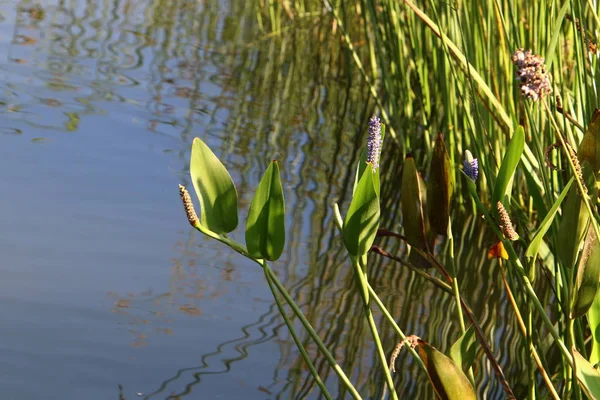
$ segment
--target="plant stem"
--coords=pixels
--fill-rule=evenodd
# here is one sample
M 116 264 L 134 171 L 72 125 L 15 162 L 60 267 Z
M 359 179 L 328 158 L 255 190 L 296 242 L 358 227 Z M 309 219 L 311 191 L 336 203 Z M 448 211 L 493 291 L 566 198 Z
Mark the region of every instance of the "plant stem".
M 316 382 L 325 398 L 329 400 L 333 400 L 330 394 L 310 358 L 305 348 L 301 342 L 291 322 L 287 316 L 283 307 L 275 291 L 276 289 L 273 283 L 272 277 L 268 274 L 266 269 L 268 266 L 263 259 L 263 269 L 268 284 L 281 316 L 282 316 L 287 327 L 294 341 Z
M 316 332 L 292 298 L 272 270 L 268 265 L 265 260 L 257 259 L 251 257 L 244 246 L 224 236 L 215 233 L 205 228 L 198 222 L 193 226 L 198 230 L 204 234 L 217 240 L 225 244 L 242 255 L 258 264 L 264 269 L 264 273 L 268 276 L 277 289 L 281 294 L 308 333 L 330 365 L 334 370 L 344 385 L 348 390 L 353 398 L 357 400 L 362 400 L 362 398 L 347 376 L 329 351 Z
M 389 321 L 396 332 L 402 340 L 406 340 L 406 336 L 402 330 L 398 326 L 396 322 L 374 290 L 367 281 L 367 283 L 369 292 L 371 297 L 375 302 L 378 306 L 383 314 Z M 411 346 L 407 346 L 409 351 L 415 358 L 418 364 L 419 364 L 425 373 L 427 370 L 424 363 L 416 351 Z
M 370 306 L 367 271 L 366 255 L 358 257 L 353 257 L 353 264 L 357 279 L 357 283 L 363 302 L 364 311 L 366 315 L 371 332 L 380 360 L 383 370 L 385 373 L 386 382 L 391 394 L 392 399 L 397 400 L 399 399 L 395 390 L 394 383 L 389 369 L 387 359 L 378 332 L 377 328 Z

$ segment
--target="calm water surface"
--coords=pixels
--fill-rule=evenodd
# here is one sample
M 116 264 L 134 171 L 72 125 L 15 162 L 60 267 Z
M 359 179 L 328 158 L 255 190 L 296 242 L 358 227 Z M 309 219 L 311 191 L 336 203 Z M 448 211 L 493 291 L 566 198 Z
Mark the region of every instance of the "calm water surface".
M 333 201 L 347 202 L 353 162 L 374 107 L 359 73 L 348 69 L 349 58 L 331 32 L 331 20 L 317 15 L 300 22 L 283 36 L 263 34 L 252 1 L 72 1 L 7 1 L 0 3 L 0 222 L 0 321 L 0 391 L 2 399 L 133 399 L 137 398 L 234 399 L 315 398 L 319 397 L 273 303 L 260 269 L 188 227 L 178 196 L 177 183 L 190 185 L 187 172 L 190 146 L 195 135 L 204 139 L 225 162 L 239 188 L 242 226 L 233 236 L 243 242 L 243 221 L 256 184 L 271 159 L 280 159 L 288 207 L 288 247 L 275 269 L 366 397 L 381 392 L 381 375 L 371 368 L 374 362 L 348 263 L 331 220 Z M 441 331 L 451 300 L 434 296 L 431 287 L 391 264 L 375 273 L 373 283 L 408 333 L 422 334 L 443 349 L 459 329 Z M 403 395 L 430 397 L 426 380 L 408 357 L 401 356 L 398 380 Z M 343 398 L 334 375 L 320 358 L 317 364 L 334 393 Z M 480 300 L 500 296 L 481 284 L 472 296 Z M 396 341 L 389 327 L 382 328 L 389 350 Z M 469 237 L 484 243 L 483 234 L 471 228 Z M 493 326 L 493 313 L 484 313 L 483 323 Z M 477 376 L 490 377 L 487 367 L 480 368 Z

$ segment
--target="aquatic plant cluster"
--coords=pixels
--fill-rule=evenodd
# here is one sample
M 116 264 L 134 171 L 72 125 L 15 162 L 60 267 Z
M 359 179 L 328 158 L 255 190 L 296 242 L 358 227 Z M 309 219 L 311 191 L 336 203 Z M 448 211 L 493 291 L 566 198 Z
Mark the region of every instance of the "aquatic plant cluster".
M 285 247 L 285 205 L 277 161 L 270 164 L 258 186 L 248 214 L 245 229 L 246 245 L 234 241 L 227 235 L 238 226 L 237 188 L 223 165 L 201 139 L 194 139 L 189 170 L 202 213 L 198 218 L 185 188 L 179 188 L 188 220 L 193 227 L 260 265 L 281 315 L 315 384 L 324 398 L 407 398 L 397 374 L 401 352 L 407 350 L 415 360 L 408 368 L 418 369 L 429 381 L 430 393 L 444 399 L 507 398 L 600 399 L 600 216 L 598 208 L 600 167 L 600 115 L 596 81 L 598 8 L 554 2 L 505 4 L 486 10 L 476 3 L 451 6 L 425 1 L 418 5 L 406 0 L 402 3 L 361 1 L 352 12 L 329 2 L 322 12 L 330 18 L 371 93 L 376 110 L 359 134 L 367 137 L 356 165 L 351 166 L 354 177 L 350 204 L 334 205 L 334 216 L 361 301 L 361 309 L 372 342 L 374 385 L 358 388 L 324 342 L 271 268 Z M 404 331 L 371 283 L 382 258 L 398 264 L 432 287 L 431 295 L 450 296 L 454 305 L 446 342 Z M 513 318 L 501 330 L 519 336 L 513 354 L 499 354 L 495 344 L 502 339 L 482 327 L 483 316 L 475 313 L 460 282 L 486 268 L 502 285 L 502 297 Z M 491 240 L 470 243 L 471 249 L 489 259 L 479 270 L 455 262 L 462 214 L 489 229 Z M 262 24 L 281 36 L 285 16 L 307 16 L 300 2 L 292 2 L 284 14 L 271 6 L 268 16 L 257 14 Z M 520 15 L 531 20 L 526 30 L 505 15 Z M 334 382 L 315 361 L 325 361 L 339 380 Z M 394 331 L 394 347 L 381 336 L 383 326 Z M 353 38 L 361 33 L 365 38 L 365 50 L 355 47 Z M 309 338 L 319 351 L 311 356 L 302 337 Z M 286 306 L 307 333 L 299 334 Z M 390 188 L 400 187 L 400 198 L 390 200 Z M 401 220 L 386 220 L 399 209 Z M 530 49 L 520 48 L 513 43 L 527 44 Z M 411 72 L 406 80 L 400 78 L 406 70 Z

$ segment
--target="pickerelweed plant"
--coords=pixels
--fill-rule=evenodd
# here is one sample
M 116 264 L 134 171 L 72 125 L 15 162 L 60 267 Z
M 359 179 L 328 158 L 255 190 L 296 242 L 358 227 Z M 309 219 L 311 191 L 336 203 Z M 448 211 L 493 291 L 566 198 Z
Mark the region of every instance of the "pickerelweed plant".
M 388 390 L 392 399 L 401 391 L 393 374 L 399 352 L 407 347 L 439 398 L 459 399 L 490 395 L 489 386 L 500 386 L 503 398 L 600 398 L 600 375 L 596 369 L 600 359 L 600 237 L 598 207 L 598 175 L 600 171 L 600 117 L 597 88 L 597 51 L 594 36 L 599 25 L 597 5 L 568 2 L 497 2 L 489 5 L 471 1 L 454 5 L 423 1 L 422 8 L 411 2 L 361 1 L 351 10 L 342 2 L 327 1 L 327 9 L 354 62 L 369 86 L 382 120 L 373 117 L 369 124 L 369 137 L 356 169 L 351 201 L 344 217 L 336 205 L 336 220 L 362 302 L 362 313 L 370 329 L 376 361 L 372 368 L 382 373 L 378 395 Z M 182 195 L 191 225 L 260 265 L 284 319 L 313 377 L 326 398 L 333 398 L 283 308 L 287 303 L 323 356 L 353 399 L 362 396 L 313 329 L 268 264 L 278 258 L 284 246 L 284 204 L 277 163 L 272 162 L 260 183 L 246 223 L 246 247 L 226 236 L 237 226 L 237 193 L 226 169 L 198 138 L 192 148 L 191 174 L 203 214 L 198 218 L 184 189 Z M 452 297 L 455 308 L 449 313 L 461 332 L 442 352 L 420 338 L 404 333 L 371 285 L 374 261 L 383 258 L 399 263 L 443 295 Z M 518 337 L 514 359 L 497 349 L 498 339 L 488 335 L 462 293 L 459 280 L 484 270 L 491 270 L 503 286 L 502 293 L 516 320 L 516 330 L 501 329 Z M 459 238 L 457 207 L 493 232 L 494 241 L 480 249 L 481 243 L 469 244 L 491 260 L 483 266 L 459 265 L 454 253 Z M 400 159 L 400 226 L 381 219 L 391 206 L 382 189 L 395 176 L 383 159 Z M 273 32 L 281 33 L 283 12 L 276 2 L 268 2 Z M 393 327 L 398 344 L 393 350 L 379 337 L 383 324 Z M 397 153 L 385 158 L 384 136 L 396 145 Z M 364 29 L 365 47 L 357 48 L 356 29 Z M 387 246 L 396 240 L 410 251 L 396 251 Z M 306 1 L 291 1 L 292 16 L 294 7 L 305 10 Z M 536 51 L 517 48 L 519 43 L 529 43 Z M 372 314 L 377 309 L 384 317 L 377 323 Z M 521 24 L 521 16 L 525 14 L 532 25 Z M 503 371 L 513 369 L 512 378 Z M 545 53 L 547 61 L 535 53 Z

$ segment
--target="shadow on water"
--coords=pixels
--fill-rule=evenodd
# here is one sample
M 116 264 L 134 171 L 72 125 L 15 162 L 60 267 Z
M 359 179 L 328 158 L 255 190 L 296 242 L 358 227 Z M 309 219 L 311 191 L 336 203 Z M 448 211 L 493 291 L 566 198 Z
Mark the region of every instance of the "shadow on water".
M 254 2 L 215 1 L 76 1 L 45 7 L 22 1 L 16 7 L 16 24 L 5 69 L 18 79 L 4 84 L 2 133 L 21 133 L 26 126 L 37 126 L 49 131 L 78 132 L 82 119 L 105 115 L 127 126 L 145 126 L 150 133 L 164 137 L 161 150 L 172 155 L 181 181 L 189 186 L 188 172 L 189 145 L 194 136 L 202 136 L 230 169 L 240 195 L 241 216 L 246 213 L 255 185 L 272 157 L 280 160 L 288 207 L 288 244 L 283 259 L 273 267 L 336 358 L 367 398 L 374 398 L 381 394 L 383 374 L 372 366 L 377 365 L 348 260 L 333 222 L 332 203 L 338 201 L 347 209 L 357 155 L 365 139 L 365 126 L 375 107 L 368 89 L 334 30 L 330 16 L 315 16 L 299 21 L 283 35 L 263 35 L 258 28 Z M 134 337 L 133 346 L 152 346 L 147 335 L 159 333 L 170 335 L 171 314 L 202 318 L 215 297 L 248 302 L 242 294 L 226 293 L 215 287 L 227 281 L 232 288 L 240 269 L 253 267 L 227 255 L 217 243 L 203 242 L 198 246 L 199 236 L 186 230 L 177 251 L 168 291 L 156 294 L 152 291 L 130 295 L 110 294 L 114 309 Z M 319 398 L 319 393 L 263 284 L 266 306 L 257 311 L 255 322 L 236 327 L 235 337 L 198 356 L 198 363 L 165 373 L 164 382 L 147 382 L 145 398 L 185 398 L 195 396 L 209 376 L 229 373 L 238 361 L 260 360 L 263 343 L 276 343 L 279 353 L 272 372 L 272 385 L 258 386 L 261 398 Z M 463 289 L 509 378 L 518 384 L 518 367 L 506 364 L 519 338 L 501 286 L 501 278 L 485 255 L 495 239 L 472 217 L 458 224 L 456 258 Z M 444 351 L 459 336 L 452 299 L 395 263 L 372 258 L 371 283 L 406 334 L 417 334 Z M 402 162 L 399 149 L 389 146 L 384 169 L 385 227 L 399 231 L 399 180 Z M 429 398 L 433 395 L 426 379 L 408 355 L 403 352 L 397 360 L 398 372 L 395 377 L 401 397 Z M 305 334 L 302 339 L 335 397 L 344 398 L 346 391 Z M 475 375 L 495 398 L 503 397 L 487 362 L 475 365 Z M 397 340 L 390 326 L 380 323 L 385 348 L 391 351 Z M 205 277 L 202 267 L 209 264 L 221 267 L 221 275 Z M 383 247 L 403 254 L 407 249 L 388 239 Z M 128 382 L 122 382 L 121 398 L 127 398 Z M 423 137 L 416 136 L 414 141 L 416 149 Z

